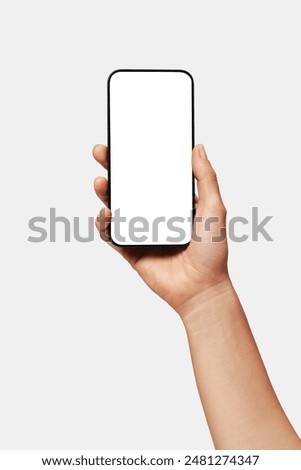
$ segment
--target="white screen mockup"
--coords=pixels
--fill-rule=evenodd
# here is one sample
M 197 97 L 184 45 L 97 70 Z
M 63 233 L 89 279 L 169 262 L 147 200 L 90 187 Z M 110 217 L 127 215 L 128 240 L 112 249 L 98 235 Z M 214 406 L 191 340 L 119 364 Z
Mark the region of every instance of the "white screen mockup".
M 112 73 L 108 81 L 109 107 L 109 139 L 110 168 L 109 172 L 110 186 L 110 203 L 112 212 L 111 235 L 113 242 L 119 245 L 185 245 L 191 240 L 192 224 L 193 186 L 191 162 L 193 118 L 193 84 L 192 77 L 184 71 L 119 70 Z

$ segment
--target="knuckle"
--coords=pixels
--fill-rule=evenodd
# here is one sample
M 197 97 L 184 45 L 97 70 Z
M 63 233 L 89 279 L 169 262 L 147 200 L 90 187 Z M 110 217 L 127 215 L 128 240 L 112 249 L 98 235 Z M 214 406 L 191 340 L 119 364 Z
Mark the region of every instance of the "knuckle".
M 217 177 L 217 172 L 216 174 L 215 170 L 211 169 L 209 174 L 208 176 L 213 182 L 217 182 L 218 178 Z
M 203 174 L 203 179 L 205 179 L 211 182 L 216 183 L 217 183 L 217 174 L 214 169 L 211 166 L 206 169 L 206 170 Z
M 225 217 L 226 215 L 226 209 L 219 195 L 217 194 L 211 196 L 209 201 L 208 202 L 208 207 L 209 211 L 212 215 L 216 215 L 220 217 Z
M 222 215 L 226 216 L 227 214 L 227 210 L 224 204 L 222 203 L 224 202 L 221 202 L 220 207 L 220 211 Z

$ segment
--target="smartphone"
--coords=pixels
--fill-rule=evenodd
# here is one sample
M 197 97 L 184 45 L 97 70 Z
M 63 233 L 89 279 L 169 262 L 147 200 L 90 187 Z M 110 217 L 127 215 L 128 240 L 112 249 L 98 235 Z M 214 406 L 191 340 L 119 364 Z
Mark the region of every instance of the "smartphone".
M 194 82 L 191 74 L 184 70 L 134 69 L 120 69 L 111 73 L 108 79 L 108 157 L 109 205 L 112 212 L 110 231 L 112 242 L 120 246 L 134 246 L 138 245 L 157 246 L 173 245 L 180 246 L 189 244 L 192 232 L 194 199 L 194 179 L 192 173 L 191 154 L 194 143 Z

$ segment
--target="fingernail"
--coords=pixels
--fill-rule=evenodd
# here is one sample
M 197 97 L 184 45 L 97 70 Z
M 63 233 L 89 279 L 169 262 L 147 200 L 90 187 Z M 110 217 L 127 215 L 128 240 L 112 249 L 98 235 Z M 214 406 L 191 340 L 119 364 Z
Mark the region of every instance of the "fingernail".
M 205 160 L 209 159 L 208 158 L 204 147 L 201 143 L 198 147 L 199 155 Z

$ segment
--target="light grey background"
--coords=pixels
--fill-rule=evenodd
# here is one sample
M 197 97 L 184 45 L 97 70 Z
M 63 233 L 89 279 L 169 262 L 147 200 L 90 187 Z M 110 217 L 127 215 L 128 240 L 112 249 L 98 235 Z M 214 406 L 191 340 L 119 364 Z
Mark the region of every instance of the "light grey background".
M 92 243 L 64 242 L 62 229 L 57 243 L 28 243 L 28 219 L 37 215 L 49 217 L 49 207 L 57 207 L 57 214 L 69 217 L 80 216 L 82 236 L 87 230 L 87 217 L 95 214 L 101 207 L 92 190 L 93 178 L 102 172 L 91 156 L 91 147 L 98 142 L 106 142 L 106 77 L 113 69 L 124 67 L 185 68 L 193 74 L 196 82 L 196 141 L 204 143 L 217 172 L 229 216 L 240 215 L 248 217 L 252 206 L 259 206 L 261 214 L 275 216 L 269 227 L 275 242 L 230 244 L 230 266 L 232 277 L 246 311 L 278 396 L 296 429 L 301 434 L 300 377 L 300 153 L 300 112 L 301 98 L 300 47 L 301 39 L 299 2 L 295 1 L 133 1 L 30 1 L 2 2 L 0 16 L 1 72 L 1 301 L 0 356 L 1 365 L 0 444 L 2 449 L 91 449 L 95 448 L 158 449 L 208 448 L 212 445 L 195 387 L 185 335 L 180 321 L 171 308 L 153 294 L 119 256 L 96 238 Z

